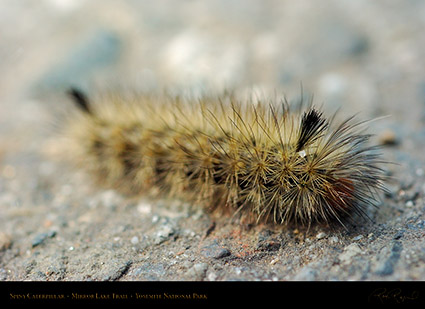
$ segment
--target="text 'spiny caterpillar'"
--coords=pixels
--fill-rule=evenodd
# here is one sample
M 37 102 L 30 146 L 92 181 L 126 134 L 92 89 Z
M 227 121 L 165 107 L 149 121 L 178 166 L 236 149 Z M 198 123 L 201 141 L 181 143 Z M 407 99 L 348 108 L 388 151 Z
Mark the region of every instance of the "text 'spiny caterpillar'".
M 86 167 L 106 185 L 128 193 L 158 192 L 195 203 L 200 203 L 211 209 L 228 209 L 257 220 L 271 220 L 280 224 L 296 223 L 306 225 L 318 222 L 340 222 L 354 213 L 365 216 L 365 207 L 376 202 L 375 193 L 382 189 L 383 171 L 378 167 L 381 162 L 374 146 L 367 146 L 370 135 L 360 133 L 359 126 L 363 123 L 353 123 L 353 116 L 336 125 L 325 118 L 320 111 L 311 106 L 298 113 L 291 110 L 286 102 L 276 103 L 267 103 L 260 102 L 241 104 L 229 96 L 215 101 L 209 98 L 190 101 L 176 98 L 157 100 L 146 97 L 138 97 L 128 100 L 111 96 L 99 104 L 92 104 L 80 91 L 73 89 L 69 92 L 82 111 L 70 121 L 69 132 L 79 148 Z

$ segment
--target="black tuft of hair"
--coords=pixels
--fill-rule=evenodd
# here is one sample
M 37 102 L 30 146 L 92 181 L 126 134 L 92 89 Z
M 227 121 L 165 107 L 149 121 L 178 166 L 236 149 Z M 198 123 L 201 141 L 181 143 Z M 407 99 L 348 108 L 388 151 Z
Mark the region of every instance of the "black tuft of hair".
M 73 100 L 80 109 L 85 112 L 91 114 L 92 112 L 91 110 L 89 101 L 86 95 L 80 90 L 72 87 L 67 92 L 67 93 Z
M 296 151 L 300 151 L 307 145 L 313 143 L 328 126 L 327 120 L 323 118 L 321 113 L 314 109 L 304 112 L 301 122 L 300 129 L 300 134 L 298 139 Z

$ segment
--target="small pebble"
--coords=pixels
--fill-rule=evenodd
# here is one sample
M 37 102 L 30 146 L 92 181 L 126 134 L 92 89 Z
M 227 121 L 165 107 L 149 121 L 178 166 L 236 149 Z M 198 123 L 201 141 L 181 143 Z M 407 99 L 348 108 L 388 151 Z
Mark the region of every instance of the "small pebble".
M 208 268 L 208 264 L 206 263 L 198 263 L 194 265 L 193 266 L 193 267 L 188 270 L 187 273 L 187 274 L 189 277 L 193 277 L 199 279 L 203 278 Z
M 207 275 L 207 279 L 210 281 L 216 281 L 217 277 L 217 274 L 213 272 L 212 272 Z
M 318 273 L 318 271 L 308 266 L 305 266 L 295 275 L 294 280 L 299 281 L 311 281 L 315 280 Z
M 363 238 L 363 235 L 359 235 L 355 237 L 354 236 L 353 241 L 355 241 L 359 240 Z
M 2 232 L 0 232 L 0 251 L 6 250 L 6 249 L 10 248 L 12 244 L 12 240 L 10 235 Z
M 137 205 L 137 210 L 140 214 L 144 215 L 148 215 L 152 212 L 152 208 L 151 204 L 144 202 L 142 202 Z
M 344 252 L 339 255 L 339 259 L 342 263 L 346 264 L 350 263 L 353 257 L 362 252 L 361 248 L 355 243 L 353 243 L 344 248 Z
M 394 131 L 390 129 L 388 129 L 384 131 L 379 135 L 379 142 L 383 145 L 394 145 L 398 144 L 398 141 L 396 135 Z
M 136 236 L 135 236 L 131 238 L 131 243 L 134 245 L 136 245 L 139 241 L 138 237 Z
M 413 201 L 411 200 L 410 200 L 406 202 L 405 205 L 407 207 L 413 207 L 414 205 Z
M 378 265 L 375 273 L 378 275 L 382 276 L 386 276 L 390 275 L 394 273 L 394 269 L 399 260 L 401 256 L 401 252 L 403 249 L 402 243 L 398 240 L 394 240 L 391 247 L 389 255 L 387 251 L 382 251 L 384 252 L 380 254 L 382 257 L 382 262 Z
M 316 235 L 316 239 L 319 239 L 317 240 L 325 238 L 327 235 L 325 232 L 320 232 Z
M 393 239 L 396 240 L 397 240 L 403 237 L 404 233 L 404 230 L 400 230 L 394 235 Z
M 332 236 L 329 240 L 331 243 L 336 244 L 339 240 L 337 236 Z
M 56 232 L 54 231 L 49 231 L 51 232 L 44 233 L 40 233 L 35 236 L 32 242 L 32 246 L 33 248 L 43 243 L 47 238 L 51 238 L 55 236 L 56 234 Z
M 159 222 L 160 218 L 158 215 L 153 215 L 152 218 L 152 223 L 156 223 Z
M 219 259 L 230 255 L 231 253 L 229 250 L 219 245 L 219 244 L 215 242 L 210 245 L 203 247 L 201 250 L 202 255 L 209 258 Z
M 166 241 L 170 236 L 174 235 L 176 231 L 175 230 L 172 226 L 168 225 L 165 225 L 160 228 L 160 230 L 155 234 L 154 244 L 160 244 Z

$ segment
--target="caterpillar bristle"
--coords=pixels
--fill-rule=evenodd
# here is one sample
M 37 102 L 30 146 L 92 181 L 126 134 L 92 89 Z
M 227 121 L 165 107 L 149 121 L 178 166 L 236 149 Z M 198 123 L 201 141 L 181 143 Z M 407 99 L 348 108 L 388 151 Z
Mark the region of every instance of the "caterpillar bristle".
M 107 96 L 100 102 L 91 102 L 80 90 L 72 89 L 68 92 L 82 112 L 69 120 L 68 133 L 76 144 L 82 164 L 105 186 L 114 188 L 124 193 L 167 196 L 191 202 L 211 210 L 223 210 L 255 222 L 263 221 L 284 224 L 310 225 L 316 223 L 340 223 L 356 214 L 365 218 L 367 206 L 376 202 L 379 191 L 383 190 L 384 172 L 379 166 L 382 162 L 375 146 L 367 146 L 370 136 L 359 129 L 363 122 L 354 122 L 353 116 L 338 124 L 334 123 L 335 116 L 327 120 L 321 111 L 311 104 L 299 113 L 293 111 L 286 100 L 266 103 L 260 100 L 244 104 L 230 95 L 217 98 L 205 97 L 195 100 L 165 97 L 161 99 L 139 96 L 126 100 L 117 96 Z
M 89 105 L 89 102 L 85 94 L 81 91 L 76 88 L 70 88 L 67 93 L 73 100 L 79 108 L 88 113 L 91 113 Z

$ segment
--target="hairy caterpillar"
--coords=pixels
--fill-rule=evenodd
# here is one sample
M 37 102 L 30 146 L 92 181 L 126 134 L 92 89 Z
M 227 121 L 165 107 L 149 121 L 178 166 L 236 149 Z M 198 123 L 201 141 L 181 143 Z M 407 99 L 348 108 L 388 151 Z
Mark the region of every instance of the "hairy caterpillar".
M 306 225 L 318 222 L 342 222 L 353 214 L 366 215 L 366 206 L 376 202 L 376 194 L 383 189 L 384 172 L 379 166 L 382 162 L 375 146 L 367 146 L 370 134 L 364 134 L 360 127 L 365 122 L 354 122 L 354 116 L 335 124 L 334 117 L 327 119 L 311 104 L 295 112 L 286 101 L 265 103 L 260 101 L 243 104 L 229 95 L 216 100 L 205 97 L 195 100 L 185 100 L 178 98 L 163 98 L 159 100 L 143 96 L 136 96 L 126 99 L 111 95 L 95 102 L 90 101 L 80 90 L 72 89 L 69 93 L 80 110 L 70 119 L 67 129 L 78 148 L 85 167 L 105 185 L 129 194 L 160 194 L 202 205 L 209 209 L 225 209 L 249 219 L 271 221 L 280 224 L 292 223 Z

